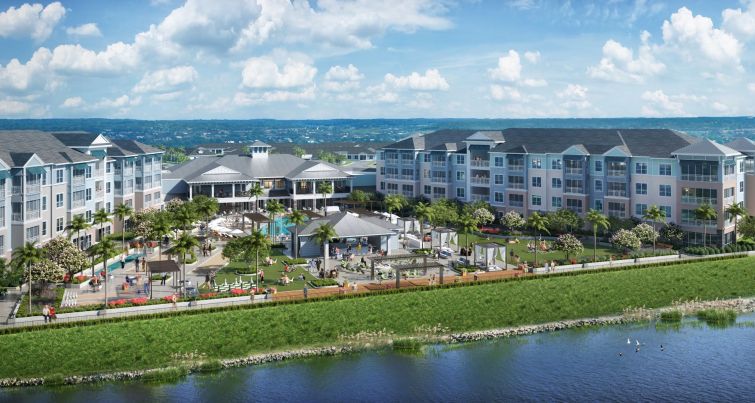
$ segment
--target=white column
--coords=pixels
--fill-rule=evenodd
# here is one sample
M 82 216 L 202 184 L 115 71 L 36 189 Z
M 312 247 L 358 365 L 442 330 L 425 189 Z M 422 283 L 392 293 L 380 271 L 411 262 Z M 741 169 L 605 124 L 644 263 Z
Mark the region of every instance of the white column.
M 189 184 L 189 200 L 192 200 L 193 185 Z
M 236 184 L 232 184 L 232 197 L 235 198 L 236 196 L 235 190 L 236 188 Z
M 211 192 L 210 197 L 214 197 L 215 194 L 214 189 L 214 184 L 211 184 Z

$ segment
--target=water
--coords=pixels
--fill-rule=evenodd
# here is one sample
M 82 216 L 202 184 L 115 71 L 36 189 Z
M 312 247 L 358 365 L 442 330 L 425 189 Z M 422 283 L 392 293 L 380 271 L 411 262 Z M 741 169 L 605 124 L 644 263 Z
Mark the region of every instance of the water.
M 274 221 L 274 233 L 276 236 L 281 235 L 291 236 L 291 232 L 286 228 L 291 225 L 292 225 L 287 217 L 276 217 Z M 267 235 L 268 227 L 264 226 L 261 230 L 263 234 Z
M 131 254 L 126 257 L 125 260 L 126 265 L 131 264 L 137 257 L 141 258 L 145 254 Z M 113 271 L 117 269 L 120 269 L 121 267 L 120 261 L 116 261 L 108 265 L 108 272 Z
M 127 384 L 84 385 L 73 387 L 19 389 L 0 392 L 0 401 L 105 401 L 110 402 L 167 401 L 184 402 L 207 401 L 390 401 L 703 401 L 755 401 L 755 326 L 755 313 L 738 317 L 738 325 L 722 329 L 714 329 L 694 320 L 687 320 L 679 329 L 642 324 L 634 324 L 583 330 L 573 330 L 455 346 L 432 346 L 420 355 L 408 355 L 389 352 L 374 352 L 337 357 L 328 357 L 228 370 L 214 374 L 190 376 L 175 384 L 153 385 Z M 635 352 L 635 338 L 643 344 L 639 352 Z M 628 336 L 633 340 L 631 346 L 626 343 Z

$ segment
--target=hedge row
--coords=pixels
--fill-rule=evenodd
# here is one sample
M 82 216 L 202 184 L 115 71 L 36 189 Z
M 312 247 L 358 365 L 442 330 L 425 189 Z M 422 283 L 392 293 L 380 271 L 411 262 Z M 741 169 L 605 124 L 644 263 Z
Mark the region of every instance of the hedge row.
M 703 246 L 690 247 L 685 250 L 685 253 L 695 255 L 699 255 L 703 256 L 715 254 L 727 253 L 746 252 L 755 250 L 755 245 L 751 244 L 745 244 L 742 243 L 738 244 L 731 244 L 726 246 L 722 248 L 718 247 L 701 247 Z

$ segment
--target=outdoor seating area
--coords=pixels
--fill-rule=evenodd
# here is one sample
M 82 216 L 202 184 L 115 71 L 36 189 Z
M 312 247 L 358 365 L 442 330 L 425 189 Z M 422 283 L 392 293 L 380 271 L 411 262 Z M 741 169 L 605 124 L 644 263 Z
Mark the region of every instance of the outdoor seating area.
M 237 289 L 242 289 L 240 290 L 248 291 L 255 287 L 255 283 L 249 281 L 245 281 L 239 277 L 234 282 L 230 283 L 227 282 L 227 279 L 224 280 L 223 284 L 216 285 L 213 290 L 218 293 L 230 292 L 230 290 Z

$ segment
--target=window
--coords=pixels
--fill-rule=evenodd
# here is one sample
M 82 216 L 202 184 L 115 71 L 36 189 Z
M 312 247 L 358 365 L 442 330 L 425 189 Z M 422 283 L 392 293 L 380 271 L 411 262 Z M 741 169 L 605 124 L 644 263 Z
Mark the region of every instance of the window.
M 85 200 L 90 201 L 88 200 L 92 200 L 92 192 L 91 188 L 87 188 L 86 191 L 85 196 Z
M 745 171 L 744 164 L 744 160 L 741 160 L 739 163 L 739 172 L 742 173 Z
M 60 208 L 63 207 L 64 200 L 64 196 L 63 193 L 60 193 L 56 194 L 56 208 Z
M 381 180 L 380 185 L 380 190 L 385 190 L 385 182 L 382 182 Z
M 111 213 L 111 203 L 109 202 L 106 203 L 106 209 L 105 207 L 106 212 Z
M 380 167 L 380 175 L 385 175 L 385 167 Z
M 659 167 L 659 175 L 664 176 L 671 176 L 671 164 L 660 164 Z
M 44 211 L 48 210 L 47 209 L 47 197 L 45 196 L 43 196 L 41 200 L 42 200 L 42 205 L 41 209 Z
M 532 187 L 542 187 L 541 181 L 541 177 L 532 177 Z
M 540 158 L 533 158 L 531 161 L 531 167 L 536 169 L 540 169 L 542 166 L 542 162 Z
M 665 218 L 670 219 L 672 214 L 671 211 L 671 206 L 659 206 L 660 210 L 664 212 L 665 216 Z
M 533 195 L 532 198 L 532 205 L 535 206 L 540 206 L 542 205 L 542 201 L 541 196 L 535 195 Z
M 45 221 L 43 222 L 42 223 L 42 230 L 41 235 L 45 236 L 46 234 L 47 236 L 47 222 Z
M 734 161 L 726 161 L 724 167 L 724 175 L 731 175 L 735 174 L 735 170 L 736 166 Z
M 560 197 L 552 197 L 552 201 L 551 203 L 553 208 L 561 208 L 562 206 L 562 198 Z
M 456 194 L 457 198 L 464 198 L 465 196 L 465 188 L 461 187 L 457 187 L 459 188 L 456 188 Z
M 35 226 L 26 229 L 26 241 L 29 242 L 34 242 L 38 240 L 39 236 L 39 226 Z
M 645 183 L 636 183 L 635 189 L 635 193 L 639 195 L 646 195 L 647 193 L 647 184 Z
M 87 178 L 91 178 L 92 176 L 92 167 L 89 165 L 87 165 L 85 172 L 85 177 Z
M 425 152 L 423 161 L 426 163 L 431 162 L 431 157 L 430 153 L 426 153 Z
M 112 171 L 112 165 L 114 164 L 110 163 L 107 163 L 106 166 L 106 173 L 111 173 Z
M 431 186 L 427 185 L 425 185 L 424 188 L 424 194 L 430 194 L 432 193 L 432 189 Z
M 648 206 L 647 204 L 639 203 L 635 205 L 635 215 L 640 216 L 640 217 L 644 216 L 648 208 Z
M 624 203 L 616 202 L 608 202 L 608 215 L 611 216 L 620 217 L 622 218 L 626 216 L 626 206 Z
M 582 211 L 582 200 L 576 199 L 567 199 L 567 204 L 566 208 L 569 210 L 579 213 L 583 212 Z
M 509 194 L 509 206 L 516 207 L 523 207 L 524 205 L 524 196 L 520 194 Z
M 559 159 L 555 159 L 551 161 L 551 169 L 556 170 L 560 170 L 562 167 L 561 160 Z
M 636 163 L 635 166 L 635 174 L 647 174 L 647 163 Z
M 62 169 L 57 169 L 55 172 L 56 177 L 55 182 L 56 184 L 64 182 L 64 172 L 66 172 Z
M 602 192 L 603 190 L 603 184 L 602 180 L 595 180 L 595 184 L 594 189 L 596 192 Z
M 671 185 L 665 185 L 661 184 L 663 185 L 659 185 L 659 195 L 661 196 L 668 197 L 672 196 L 672 194 Z
M 56 232 L 60 232 L 64 231 L 65 227 L 65 225 L 64 218 L 60 217 L 61 218 L 57 218 L 56 223 Z
M 733 187 L 729 187 L 731 188 L 725 188 L 724 191 L 724 198 L 729 198 L 734 196 L 735 192 Z
M 499 203 L 503 203 L 504 201 L 504 194 L 501 192 L 494 192 L 494 202 Z
M 106 193 L 111 193 L 111 182 L 106 182 Z
M 739 192 L 744 192 L 744 181 L 740 181 L 739 184 Z
M 558 189 L 562 187 L 562 180 L 559 178 L 552 178 L 552 188 L 557 189 Z
M 595 161 L 595 171 L 598 172 L 602 172 L 603 168 L 603 161 Z
M 456 155 L 456 163 L 457 165 L 461 165 L 465 164 L 465 156 L 463 155 Z
M 693 204 L 704 204 L 717 205 L 717 189 L 690 188 L 684 187 L 681 191 L 681 199 L 682 203 Z
M 525 188 L 524 177 L 522 176 L 510 176 L 512 175 L 508 176 L 508 187 L 514 189 L 523 189 Z
M 595 200 L 594 206 L 595 204 L 595 210 L 601 212 L 603 211 L 603 201 L 601 200 Z
M 495 156 L 497 157 L 494 157 L 494 166 L 497 167 L 503 167 L 504 165 L 504 158 L 499 156 Z
M 494 184 L 499 185 L 503 185 L 504 183 L 504 176 L 502 175 L 496 174 L 498 175 L 494 175 Z
M 583 184 L 583 180 L 567 179 L 566 180 L 565 192 L 570 193 L 576 193 L 580 194 L 584 193 Z
M 464 181 L 465 179 L 465 172 L 463 171 L 456 171 L 456 180 L 459 181 Z
M 87 209 L 85 217 L 87 222 L 91 222 L 92 220 L 92 211 Z M 129 201 L 130 203 L 130 200 Z
M 153 200 L 157 203 L 158 203 L 161 197 L 161 193 L 159 192 L 155 192 L 153 198 Z

